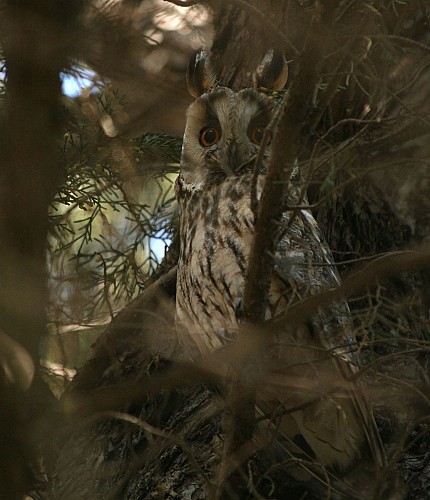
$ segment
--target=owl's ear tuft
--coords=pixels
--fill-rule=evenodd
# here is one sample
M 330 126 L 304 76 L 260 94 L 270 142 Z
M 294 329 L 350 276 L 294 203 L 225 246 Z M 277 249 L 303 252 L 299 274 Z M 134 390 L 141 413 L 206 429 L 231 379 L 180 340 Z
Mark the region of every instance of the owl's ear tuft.
M 194 97 L 198 97 L 208 90 L 216 85 L 216 78 L 210 66 L 208 57 L 206 51 L 202 48 L 192 56 L 189 62 L 187 70 L 187 85 L 189 93 Z
M 261 88 L 268 90 L 275 91 L 282 90 L 287 82 L 288 76 L 288 65 L 284 55 L 270 48 L 263 57 L 262 61 L 253 75 L 253 84 L 256 89 Z

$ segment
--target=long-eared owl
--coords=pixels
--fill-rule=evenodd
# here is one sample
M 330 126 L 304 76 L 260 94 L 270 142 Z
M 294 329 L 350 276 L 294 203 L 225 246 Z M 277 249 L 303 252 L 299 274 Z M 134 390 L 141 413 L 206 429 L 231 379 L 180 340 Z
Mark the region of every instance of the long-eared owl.
M 178 321 L 186 325 L 184 343 L 192 344 L 203 357 L 233 341 L 241 320 L 243 298 L 249 256 L 254 236 L 254 212 L 251 205 L 251 188 L 254 165 L 265 129 L 273 116 L 276 100 L 267 88 L 271 84 L 283 87 L 282 75 L 286 73 L 272 55 L 258 70 L 254 79 L 255 87 L 236 91 L 215 84 L 204 53 L 200 51 L 190 63 L 187 79 L 190 91 L 197 99 L 188 108 L 181 162 L 181 169 L 176 186 L 177 197 L 181 213 L 180 218 L 181 247 L 178 268 L 176 307 Z M 346 470 L 359 455 L 365 441 L 373 438 L 373 419 L 361 394 L 350 387 L 347 380 L 354 370 L 352 349 L 355 345 L 351 333 L 349 308 L 346 303 L 339 302 L 318 312 L 310 323 L 294 329 L 284 340 L 277 365 L 284 365 L 290 382 L 280 389 L 263 388 L 257 396 L 257 405 L 265 411 L 281 407 L 287 410 L 279 423 L 280 429 L 291 441 L 305 443 L 300 449 L 324 466 Z M 310 211 L 305 209 L 295 209 L 303 187 L 300 172 L 296 169 L 287 186 L 285 200 L 272 200 L 285 206 L 277 247 L 266 318 L 270 318 L 309 296 L 339 285 L 339 279 L 331 253 Z M 271 151 L 270 144 L 266 147 L 258 174 L 256 198 L 260 200 Z M 290 413 L 287 409 L 301 405 L 303 409 Z

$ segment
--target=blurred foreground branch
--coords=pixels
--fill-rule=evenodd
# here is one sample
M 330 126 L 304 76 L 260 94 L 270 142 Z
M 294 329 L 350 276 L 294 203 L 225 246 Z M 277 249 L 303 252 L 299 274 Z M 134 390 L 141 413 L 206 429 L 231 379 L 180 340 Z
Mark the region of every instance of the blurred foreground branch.
M 23 346 L 31 356 L 36 367 L 39 362 L 39 341 L 46 332 L 47 284 L 46 261 L 46 248 L 49 204 L 62 179 L 62 172 L 57 163 L 57 147 L 62 121 L 60 71 L 66 66 L 69 45 L 67 36 L 77 13 L 77 3 L 65 1 L 43 1 L 34 6 L 32 2 L 16 2 L 11 0 L 2 5 L 1 38 L 7 70 L 6 92 L 0 124 L 0 231 L 0 328 L 14 340 Z M 11 392 L 0 395 L 0 426 L 5 435 L 15 436 L 2 445 L 2 468 L 0 486 L 0 498 L 11 500 L 20 499 L 31 481 L 30 464 L 34 457 L 37 429 L 37 415 L 29 405 L 30 396 L 25 395 L 17 399 Z M 44 403 L 37 401 L 38 411 L 42 411 Z

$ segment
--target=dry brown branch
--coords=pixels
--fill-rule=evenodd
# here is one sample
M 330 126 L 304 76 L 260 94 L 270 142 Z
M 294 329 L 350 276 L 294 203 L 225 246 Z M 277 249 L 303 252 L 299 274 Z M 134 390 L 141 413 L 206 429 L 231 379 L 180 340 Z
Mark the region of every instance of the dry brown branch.
M 258 216 L 255 225 L 255 234 L 250 254 L 247 277 L 244 294 L 244 306 L 245 316 L 251 323 L 258 323 L 264 320 L 268 297 L 269 284 L 271 279 L 276 245 L 276 236 L 278 232 L 279 220 L 284 208 L 282 203 L 273 203 L 273 200 L 283 200 L 291 174 L 301 146 L 301 139 L 300 134 L 307 111 L 307 104 L 311 98 L 316 80 L 320 58 L 320 54 L 316 39 L 309 34 L 308 42 L 301 60 L 301 66 L 289 92 L 288 100 L 273 141 L 272 154 L 259 207 Z M 320 20 L 315 16 L 313 29 L 317 29 Z
M 82 368 L 74 379 L 65 397 L 67 402 L 69 395 L 84 394 L 103 383 L 103 373 L 122 353 L 127 351 L 138 339 L 141 344 L 143 357 L 148 357 L 160 355 L 169 357 L 175 347 L 174 328 L 174 315 L 171 310 L 172 304 L 167 304 L 168 298 L 174 296 L 176 286 L 175 245 L 173 245 L 159 272 L 161 277 L 154 276 L 148 280 L 148 284 L 143 293 L 118 314 L 98 340 L 93 349 L 92 359 Z M 160 328 L 163 333 L 158 332 L 156 328 Z M 127 399 L 126 393 L 121 394 Z M 141 393 L 139 388 L 136 392 Z
M 329 290 L 320 294 L 305 299 L 301 302 L 292 306 L 289 310 L 281 314 L 271 322 L 273 329 L 272 331 L 274 335 L 281 333 L 289 322 L 298 323 L 306 322 L 315 314 L 320 307 L 324 307 L 337 300 L 347 299 L 353 295 L 363 291 L 371 284 L 391 277 L 403 272 L 413 271 L 428 268 L 430 260 L 430 251 L 425 248 L 421 250 L 400 252 L 393 252 L 378 258 L 368 264 L 361 270 L 346 279 L 339 288 L 333 290 Z
M 185 7 L 193 6 L 198 4 L 203 3 L 203 0 L 163 0 L 169 3 L 171 3 L 178 6 Z
M 215 383 L 220 383 L 224 380 L 223 376 L 218 375 L 211 370 L 197 367 L 193 364 L 183 362 L 176 365 L 162 373 L 160 373 L 153 377 L 148 377 L 145 373 L 141 378 L 131 382 L 124 382 L 111 386 L 104 387 L 94 390 L 89 396 L 86 392 L 79 394 L 67 393 L 63 398 L 62 402 L 65 415 L 72 417 L 75 415 L 89 415 L 95 412 L 109 410 L 123 407 L 133 402 L 140 401 L 144 395 L 152 395 L 178 387 L 185 387 L 191 385 L 211 385 Z
M 255 233 L 249 258 L 247 278 L 245 285 L 243 307 L 245 320 L 242 324 L 241 333 L 246 332 L 247 322 L 257 324 L 264 320 L 265 316 L 277 242 L 279 221 L 284 210 L 283 203 L 273 203 L 273 200 L 283 200 L 300 146 L 300 132 L 305 114 L 305 105 L 311 97 L 315 81 L 318 53 L 314 44 L 314 40 L 310 37 L 311 42 L 305 48 L 299 73 L 292 85 L 286 107 L 282 107 L 274 119 L 274 124 L 277 128 L 274 139 L 272 153 L 255 224 Z M 242 446 L 251 438 L 255 424 L 255 388 L 244 381 L 242 375 L 236 375 L 230 389 L 230 406 L 231 412 L 226 440 L 224 463 L 228 463 L 228 457 Z M 257 172 L 260 166 L 256 160 L 253 171 Z M 255 172 L 253 182 L 254 198 L 256 177 Z M 248 365 L 250 360 L 245 358 L 244 365 Z M 239 367 L 238 374 L 243 371 Z M 220 477 L 226 476 L 224 471 Z
M 35 367 L 39 366 L 39 342 L 46 333 L 47 281 L 46 270 L 46 246 L 48 227 L 48 207 L 64 175 L 57 161 L 57 141 L 61 133 L 62 115 L 60 72 L 66 66 L 70 48 L 68 36 L 79 12 L 75 4 L 59 1 L 38 3 L 6 2 L 1 5 L 1 41 L 7 68 L 6 95 L 2 104 L 0 162 L 0 300 L 1 328 L 11 337 L 24 347 L 31 356 Z M 50 401 L 37 394 L 38 376 L 26 396 L 18 401 L 13 393 L 1 396 L 0 425 L 4 446 L 2 450 L 2 479 L 0 483 L 0 498 L 20 499 L 31 481 L 30 464 L 36 462 L 34 454 L 36 444 L 44 444 L 36 430 L 40 415 L 49 409 Z M 36 417 L 30 409 L 30 396 L 33 392 L 38 410 Z M 4 407 L 8 407 L 8 418 L 4 421 Z

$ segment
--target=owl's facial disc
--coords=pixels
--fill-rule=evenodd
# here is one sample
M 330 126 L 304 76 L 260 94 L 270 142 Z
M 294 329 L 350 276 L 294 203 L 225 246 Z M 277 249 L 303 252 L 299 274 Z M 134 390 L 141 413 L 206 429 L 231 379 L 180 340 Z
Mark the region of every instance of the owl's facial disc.
M 205 93 L 190 106 L 187 113 L 187 122 L 184 138 L 181 162 L 181 176 L 184 183 L 203 186 L 207 183 L 222 182 L 226 177 L 242 175 L 252 169 L 259 148 L 262 144 L 265 129 L 270 121 L 272 114 L 268 98 L 262 93 L 252 89 L 245 89 L 239 92 L 234 92 L 230 89 L 223 87 L 218 87 Z M 270 151 L 270 136 L 265 146 L 265 159 Z

